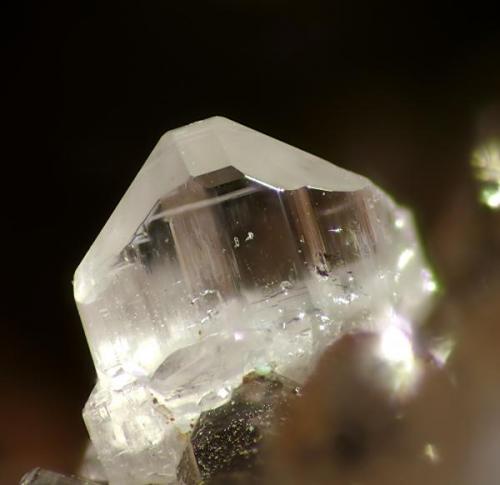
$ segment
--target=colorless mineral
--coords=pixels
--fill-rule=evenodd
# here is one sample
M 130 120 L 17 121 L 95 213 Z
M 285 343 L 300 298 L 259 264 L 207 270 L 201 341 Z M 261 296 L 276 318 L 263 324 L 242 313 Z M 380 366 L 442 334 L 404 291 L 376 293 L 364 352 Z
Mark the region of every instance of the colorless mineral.
M 74 282 L 75 296 L 99 379 L 83 413 L 93 443 L 111 485 L 178 483 L 177 470 L 201 414 L 225 405 L 247 375 L 276 375 L 300 384 L 308 376 L 322 350 L 342 334 L 359 330 L 386 333 L 388 357 L 398 360 L 416 323 L 423 317 L 436 286 L 423 258 L 410 214 L 370 181 L 305 152 L 226 119 L 215 117 L 169 132 L 162 137 L 76 271 Z

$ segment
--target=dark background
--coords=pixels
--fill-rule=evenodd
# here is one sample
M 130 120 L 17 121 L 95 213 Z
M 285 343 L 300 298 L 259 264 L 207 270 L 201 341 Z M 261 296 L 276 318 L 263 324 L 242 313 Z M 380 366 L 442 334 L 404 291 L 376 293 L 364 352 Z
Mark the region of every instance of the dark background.
M 454 186 L 467 185 L 470 153 L 482 129 L 482 120 L 500 104 L 500 27 L 498 10 L 481 3 L 437 2 L 393 2 L 249 0 L 180 1 L 17 2 L 2 14 L 3 141 L 2 146 L 2 301 L 0 317 L 0 484 L 15 483 L 21 473 L 37 465 L 68 472 L 75 468 L 86 436 L 79 412 L 93 384 L 93 369 L 72 297 L 72 273 L 159 137 L 168 129 L 216 114 L 224 115 L 370 177 L 406 204 L 414 208 L 428 249 L 438 268 L 442 257 L 433 242 L 447 198 Z

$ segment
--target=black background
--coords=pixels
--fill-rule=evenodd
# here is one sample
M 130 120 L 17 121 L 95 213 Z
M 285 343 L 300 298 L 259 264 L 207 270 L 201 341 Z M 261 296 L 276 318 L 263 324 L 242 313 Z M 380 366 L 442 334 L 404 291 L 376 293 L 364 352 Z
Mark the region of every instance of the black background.
M 477 2 L 294 2 L 282 0 L 190 0 L 182 2 L 120 1 L 17 2 L 2 13 L 2 58 L 4 138 L 2 145 L 2 294 L 0 340 L 2 384 L 0 410 L 0 482 L 12 483 L 21 472 L 38 465 L 69 471 L 75 466 L 85 435 L 79 412 L 93 384 L 93 369 L 72 297 L 72 273 L 159 137 L 168 129 L 216 114 L 228 117 L 371 177 L 404 203 L 414 207 L 424 235 L 432 234 L 445 193 L 464 176 L 483 113 L 500 103 L 500 24 L 497 9 Z

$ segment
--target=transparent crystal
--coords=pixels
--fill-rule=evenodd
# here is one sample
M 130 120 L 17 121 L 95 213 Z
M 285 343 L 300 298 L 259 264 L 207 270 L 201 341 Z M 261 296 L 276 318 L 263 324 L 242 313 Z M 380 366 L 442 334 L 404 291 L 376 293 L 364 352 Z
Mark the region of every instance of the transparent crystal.
M 408 334 L 425 312 L 436 286 L 422 256 L 411 215 L 367 179 L 224 118 L 216 117 L 166 133 L 161 139 L 74 274 L 75 296 L 98 375 L 99 382 L 83 412 L 91 437 L 111 483 L 168 483 L 175 480 L 176 468 L 186 444 L 185 439 L 200 414 L 225 403 L 246 374 L 273 372 L 299 383 L 308 375 L 322 350 L 343 333 L 361 330 L 383 331 L 393 325 Z
M 135 382 L 124 387 L 118 392 L 98 384 L 93 391 L 84 409 L 84 418 L 92 440 L 96 446 L 99 458 L 106 471 L 106 476 L 110 483 L 122 484 L 133 483 L 174 483 L 176 478 L 176 468 L 185 446 L 186 439 L 174 424 L 172 414 L 151 394 L 147 383 Z

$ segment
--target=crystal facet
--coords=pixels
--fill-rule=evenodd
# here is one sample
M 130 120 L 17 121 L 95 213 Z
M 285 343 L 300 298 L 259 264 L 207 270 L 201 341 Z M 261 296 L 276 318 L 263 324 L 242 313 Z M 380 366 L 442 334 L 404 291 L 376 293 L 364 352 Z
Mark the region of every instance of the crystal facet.
M 159 142 L 76 271 L 74 282 L 76 299 L 98 375 L 98 383 L 85 408 L 83 417 L 111 484 L 175 483 L 178 465 L 189 441 L 189 435 L 200 415 L 225 404 L 246 375 L 272 373 L 301 384 L 310 372 L 323 349 L 344 333 L 360 330 L 381 332 L 393 327 L 406 334 L 425 312 L 436 286 L 422 256 L 411 215 L 366 178 L 349 172 L 302 151 L 226 119 L 215 117 L 166 133 Z

